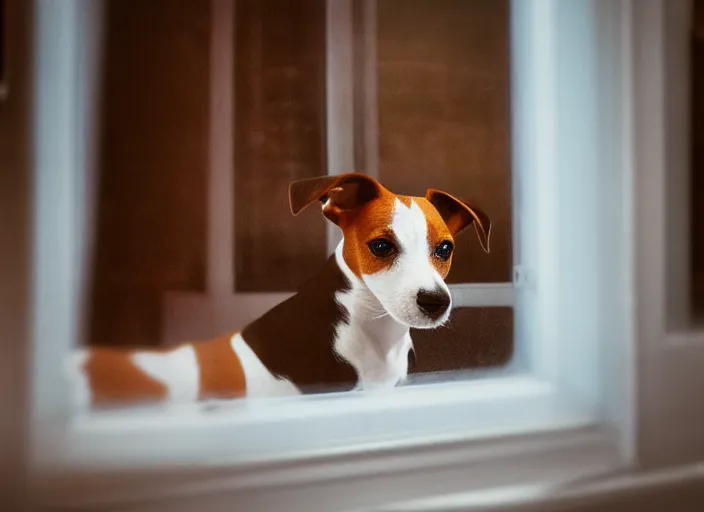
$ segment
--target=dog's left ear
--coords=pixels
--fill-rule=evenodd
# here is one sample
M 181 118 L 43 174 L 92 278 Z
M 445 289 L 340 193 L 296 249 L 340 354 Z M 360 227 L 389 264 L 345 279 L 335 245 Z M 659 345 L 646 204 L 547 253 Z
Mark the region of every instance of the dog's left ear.
M 376 180 L 364 174 L 358 173 L 347 173 L 339 175 L 331 175 L 295 181 L 289 184 L 289 201 L 292 214 L 297 215 L 308 206 L 317 201 L 323 202 L 323 215 L 338 225 L 343 216 L 378 197 L 381 193 L 382 187 Z
M 481 210 L 444 192 L 430 188 L 426 193 L 426 199 L 436 208 L 447 225 L 453 236 L 459 233 L 469 225 L 473 223 L 480 243 L 484 251 L 490 253 L 490 245 L 491 223 L 489 217 Z

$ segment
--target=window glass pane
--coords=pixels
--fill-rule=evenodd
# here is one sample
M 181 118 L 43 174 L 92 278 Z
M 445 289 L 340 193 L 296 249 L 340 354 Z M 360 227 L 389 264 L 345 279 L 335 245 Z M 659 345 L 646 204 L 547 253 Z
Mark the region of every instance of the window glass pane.
M 331 146 L 348 146 L 361 170 L 378 167 L 378 180 L 393 193 L 419 196 L 432 187 L 474 202 L 489 214 L 492 222 L 491 254 L 484 254 L 471 227 L 458 238 L 449 283 L 510 282 L 512 260 L 508 0 L 377 0 L 373 14 L 363 10 L 375 2 L 352 1 L 348 19 L 335 22 L 349 27 L 350 103 L 333 106 L 351 117 L 343 121 L 329 112 L 330 83 L 343 83 L 344 76 L 331 76 L 326 63 L 328 21 L 326 0 L 238 0 L 233 3 L 232 45 L 223 52 L 233 58 L 232 112 L 211 110 L 213 39 L 218 14 L 210 10 L 215 3 L 198 0 L 107 0 L 100 94 L 95 248 L 88 301 L 89 345 L 156 347 L 168 354 L 169 345 L 211 338 L 242 330 L 285 298 L 280 292 L 296 292 L 304 282 L 322 272 L 329 254 L 328 225 L 317 203 L 295 218 L 289 210 L 288 186 L 293 180 L 326 175 Z M 410 330 L 416 350 L 415 374 L 506 365 L 513 351 L 513 309 L 489 306 L 455 309 L 446 327 Z M 288 339 L 300 324 L 314 325 L 344 306 L 334 303 L 332 309 L 309 303 L 299 312 L 246 335 L 266 367 L 296 364 L 306 378 L 318 379 L 316 371 L 339 359 L 311 359 L 300 339 Z M 212 213 L 208 199 L 212 153 L 212 116 L 232 116 L 234 131 L 231 138 L 233 162 L 232 204 L 221 215 L 232 221 L 232 233 L 213 233 L 208 228 Z M 225 292 L 212 290 L 210 236 L 221 236 L 235 247 Z M 331 123 L 350 122 L 349 140 L 329 141 Z M 270 335 L 271 328 L 281 343 L 263 350 L 256 341 Z M 325 327 L 328 346 L 347 313 Z M 224 361 L 222 353 L 198 352 L 199 361 Z M 189 299 L 176 309 L 173 291 Z M 317 386 L 341 384 L 322 380 Z M 345 50 L 344 37 L 335 51 Z M 411 307 L 418 306 L 414 290 Z

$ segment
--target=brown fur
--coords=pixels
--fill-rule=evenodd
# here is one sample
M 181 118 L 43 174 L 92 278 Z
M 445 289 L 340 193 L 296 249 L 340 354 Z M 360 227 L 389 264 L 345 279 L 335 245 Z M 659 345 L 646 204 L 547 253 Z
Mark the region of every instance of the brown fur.
M 378 198 L 367 203 L 360 208 L 342 217 L 339 224 L 346 242 L 344 246 L 344 260 L 355 275 L 359 277 L 363 274 L 373 274 L 389 267 L 393 262 L 393 256 L 383 259 L 375 257 L 369 250 L 367 244 L 377 238 L 385 238 L 396 243 L 391 227 L 391 223 L 394 210 L 394 204 L 397 196 L 387 191 L 382 189 Z
M 167 390 L 165 386 L 142 371 L 130 360 L 135 351 L 103 347 L 90 348 L 89 356 L 84 364 L 83 368 L 87 376 L 92 395 L 92 406 L 112 405 L 118 403 L 141 401 L 150 401 L 164 399 L 167 395 Z
M 416 202 L 424 214 L 427 220 L 428 242 L 430 249 L 433 250 L 444 241 L 450 241 L 454 246 L 454 240 L 445 222 L 434 206 L 426 198 L 415 198 Z M 444 261 L 436 257 L 431 257 L 431 263 L 443 279 L 447 278 L 451 265 L 454 254 L 454 250 L 449 259 Z
M 244 372 L 241 362 L 231 346 L 231 339 L 234 333 L 230 333 L 210 341 L 194 344 L 197 359 L 200 370 L 199 399 L 218 398 L 223 399 L 240 397 L 246 395 L 246 384 Z
M 126 402 L 151 402 L 165 399 L 168 391 L 165 386 L 142 371 L 131 359 L 134 354 L 141 351 L 134 349 L 128 350 L 116 348 L 96 347 L 91 349 L 83 367 L 88 378 L 92 396 L 91 402 L 93 406 L 113 405 Z M 199 367 L 199 399 L 219 398 L 223 399 L 240 397 L 246 395 L 246 385 L 243 367 L 231 344 L 231 338 L 234 332 L 211 340 L 192 343 Z M 147 352 L 167 353 L 185 345 L 180 346 L 163 349 L 151 349 Z

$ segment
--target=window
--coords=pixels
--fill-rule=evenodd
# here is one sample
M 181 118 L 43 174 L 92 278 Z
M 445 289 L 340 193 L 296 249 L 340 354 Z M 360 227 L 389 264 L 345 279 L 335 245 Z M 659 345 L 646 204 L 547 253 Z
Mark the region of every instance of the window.
M 209 490 L 222 490 L 221 503 L 234 496 L 254 510 L 283 499 L 299 507 L 305 502 L 300 485 L 329 497 L 316 506 L 329 510 L 335 503 L 361 507 L 436 493 L 581 478 L 632 462 L 634 403 L 632 395 L 630 336 L 632 228 L 646 229 L 630 216 L 631 186 L 650 186 L 646 180 L 633 183 L 633 165 L 660 174 L 659 157 L 642 160 L 661 141 L 651 129 L 664 123 L 637 123 L 641 115 L 659 115 L 659 109 L 630 110 L 635 102 L 653 99 L 644 70 L 665 75 L 634 58 L 648 40 L 662 41 L 663 34 L 651 30 L 662 18 L 662 3 L 655 2 L 642 12 L 620 3 L 514 2 L 510 3 L 511 163 L 513 197 L 507 269 L 514 272 L 512 299 L 516 317 L 514 365 L 476 379 L 411 386 L 388 393 L 337 394 L 249 404 L 232 403 L 215 412 L 184 408 L 168 412 L 125 410 L 84 416 L 71 414 L 59 363 L 79 335 L 82 273 L 85 268 L 82 224 L 91 214 L 84 195 L 90 188 L 85 134 L 93 132 L 94 113 L 72 92 L 91 83 L 81 62 L 101 62 L 92 52 L 82 61 L 76 48 L 94 48 L 90 20 L 101 19 L 97 3 L 39 3 L 36 22 L 36 156 L 35 350 L 32 405 L 36 463 L 60 473 L 45 481 L 59 490 L 65 473 L 79 488 L 73 493 L 46 494 L 48 500 L 137 500 L 157 496 L 171 504 Z M 215 220 L 201 236 L 208 265 L 180 268 L 173 275 L 190 276 L 210 295 L 248 299 L 259 308 L 279 300 L 286 290 L 279 282 L 263 290 L 237 287 L 237 236 L 232 248 L 212 252 L 222 242 L 208 230 L 228 230 L 237 235 L 237 173 L 231 187 L 213 187 L 212 181 L 182 184 L 183 190 L 200 187 L 207 198 L 201 215 Z M 204 140 L 153 131 L 145 136 L 169 136 L 177 155 L 189 143 L 222 158 L 207 168 L 210 178 L 244 156 L 227 153 L 237 139 L 237 101 L 226 78 L 231 56 L 213 46 L 207 70 L 214 105 L 184 106 L 190 115 L 224 137 Z M 193 318 L 213 312 L 189 295 L 173 293 L 170 316 L 190 304 Z M 232 13 L 232 2 L 217 0 L 191 15 L 207 26 L 212 13 Z M 367 159 L 369 141 L 352 138 L 346 154 Z M 665 245 L 650 247 L 644 238 L 637 271 L 658 269 L 641 264 Z M 207 113 L 217 106 L 236 110 L 234 126 Z M 664 201 L 654 200 L 642 214 L 659 216 Z M 382 87 L 377 87 L 379 132 L 383 134 Z M 213 215 L 213 211 L 229 204 L 234 196 L 235 215 Z M 352 25 L 369 14 L 364 1 L 361 11 L 352 10 Z M 654 307 L 638 321 L 655 322 L 659 310 Z M 236 33 L 237 21 L 211 37 Z M 119 479 L 109 471 L 124 471 L 138 476 Z M 375 21 L 380 32 L 384 18 L 380 7 Z M 149 24 L 158 16 L 154 14 L 133 22 Z M 164 474 L 164 464 L 185 471 Z M 492 286 L 482 292 L 506 298 Z M 205 73 L 199 58 L 188 64 Z M 493 283 L 508 282 L 500 270 Z M 234 279 L 219 289 L 227 273 Z M 369 101 L 369 89 L 356 93 Z M 176 28 L 183 12 L 173 14 Z M 382 157 L 377 172 L 386 173 Z M 177 84 L 171 93 L 184 94 Z M 203 256 L 195 250 L 191 262 Z

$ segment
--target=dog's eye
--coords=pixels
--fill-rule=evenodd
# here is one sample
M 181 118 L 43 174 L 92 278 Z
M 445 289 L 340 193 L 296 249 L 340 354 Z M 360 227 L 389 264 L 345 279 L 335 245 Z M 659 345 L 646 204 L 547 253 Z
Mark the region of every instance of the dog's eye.
M 376 239 L 370 242 L 369 242 L 368 246 L 373 255 L 377 257 L 385 257 L 390 255 L 395 249 L 394 244 L 388 240 L 384 239 Z
M 453 248 L 454 248 L 452 243 L 448 241 L 444 241 L 439 244 L 436 248 L 434 252 L 435 256 L 444 261 L 448 260 L 452 254 Z

